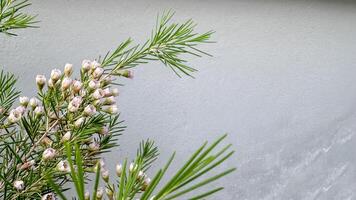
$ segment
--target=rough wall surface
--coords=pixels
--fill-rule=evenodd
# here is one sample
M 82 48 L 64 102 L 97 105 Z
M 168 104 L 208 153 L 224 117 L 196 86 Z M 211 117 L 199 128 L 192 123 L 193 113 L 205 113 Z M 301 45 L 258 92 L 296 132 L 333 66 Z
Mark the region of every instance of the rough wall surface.
M 199 69 L 195 79 L 186 78 L 180 79 L 158 62 L 136 68 L 134 80 L 125 80 L 119 100 L 122 117 L 129 128 L 120 139 L 121 147 L 106 156 L 111 168 L 126 156 L 133 158 L 140 139 L 149 138 L 155 139 L 162 153 L 155 167 L 162 166 L 173 151 L 177 150 L 176 168 L 203 140 L 215 138 L 225 132 L 229 133 L 228 140 L 235 145 L 236 155 L 223 166 L 237 166 L 237 172 L 214 185 L 223 185 L 227 188 L 212 199 L 228 200 L 253 199 L 356 199 L 356 16 L 356 3 L 344 1 L 276 1 L 166 1 L 162 0 L 144 1 L 55 0 L 49 1 L 34 0 L 31 12 L 37 13 L 41 28 L 21 31 L 20 36 L 11 38 L 0 36 L 0 64 L 6 70 L 14 73 L 20 77 L 18 86 L 23 88 L 23 95 L 33 95 L 35 74 L 46 72 L 47 76 L 53 67 L 62 68 L 67 61 L 78 66 L 83 58 L 93 58 L 104 54 L 129 36 L 141 42 L 149 35 L 157 13 L 170 8 L 176 11 L 176 20 L 192 18 L 199 23 L 198 31 L 217 30 L 214 39 L 217 43 L 202 47 L 213 54 L 214 58 L 192 59 L 192 64 Z

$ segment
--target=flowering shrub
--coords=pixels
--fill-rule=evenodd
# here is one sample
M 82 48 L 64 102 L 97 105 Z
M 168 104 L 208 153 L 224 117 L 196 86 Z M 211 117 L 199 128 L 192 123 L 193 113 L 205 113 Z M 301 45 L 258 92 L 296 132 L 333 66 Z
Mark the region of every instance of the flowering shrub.
M 131 46 L 132 40 L 127 40 L 120 44 L 113 52 L 106 54 L 103 59 L 89 60 L 83 60 L 80 67 L 75 67 L 71 64 L 66 64 L 63 69 L 53 69 L 48 77 L 44 75 L 38 75 L 34 78 L 37 85 L 38 96 L 32 97 L 20 96 L 14 86 L 16 81 L 13 75 L 1 72 L 0 79 L 0 196 L 4 199 L 57 199 L 55 198 L 67 199 L 63 193 L 68 185 L 73 183 L 78 199 L 102 199 L 105 192 L 108 199 L 124 200 L 138 198 L 144 200 L 175 199 L 184 195 L 218 179 L 234 170 L 233 168 L 202 179 L 203 175 L 209 172 L 231 156 L 233 152 L 229 150 L 230 144 L 214 152 L 225 136 L 220 138 L 208 147 L 205 142 L 170 180 L 159 189 L 158 185 L 174 158 L 174 153 L 165 166 L 156 173 L 154 177 L 149 177 L 145 174 L 160 153 L 152 140 L 143 141 L 140 145 L 136 157 L 130 161 L 124 158 L 116 168 L 116 175 L 111 177 L 100 154 L 110 151 L 117 143 L 117 138 L 125 128 L 119 118 L 119 109 L 116 102 L 119 92 L 116 86 L 121 78 L 133 78 L 131 68 L 152 60 L 161 61 L 164 65 L 169 67 L 179 76 L 183 74 L 189 75 L 195 69 L 189 66 L 180 56 L 187 54 L 198 56 L 207 54 L 196 48 L 198 44 L 208 42 L 212 32 L 200 34 L 194 33 L 194 23 L 190 20 L 180 24 L 176 23 L 170 24 L 173 13 L 169 12 L 162 15 L 150 39 L 143 45 Z M 222 189 L 218 187 L 188 198 L 193 199 L 202 199 Z M 95 173 L 94 187 L 91 193 L 85 189 L 89 173 Z M 13 108 L 13 104 L 19 96 L 18 107 Z M 73 71 L 79 72 L 80 77 L 73 77 Z M 105 189 L 99 186 L 101 176 Z M 5 0 L 1 0 L 1 5 L 5 4 Z M 13 1 L 7 0 L 10 6 Z

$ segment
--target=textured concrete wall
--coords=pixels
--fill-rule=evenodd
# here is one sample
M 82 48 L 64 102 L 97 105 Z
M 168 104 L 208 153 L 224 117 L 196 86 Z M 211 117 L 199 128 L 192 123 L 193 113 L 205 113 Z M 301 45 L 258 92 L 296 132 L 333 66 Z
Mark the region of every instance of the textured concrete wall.
M 203 48 L 213 54 L 214 58 L 192 59 L 192 64 L 200 70 L 194 79 L 186 78 L 180 79 L 158 62 L 136 68 L 134 80 L 126 81 L 119 99 L 122 116 L 128 126 L 127 130 L 120 139 L 121 145 L 118 150 L 106 155 L 111 167 L 127 156 L 133 156 L 140 140 L 148 137 L 156 140 L 162 153 L 155 167 L 162 166 L 173 150 L 178 151 L 174 169 L 205 139 L 213 139 L 225 132 L 230 133 L 228 140 L 233 143 L 237 153 L 224 167 L 237 166 L 237 172 L 214 185 L 224 185 L 226 189 L 213 199 L 233 200 L 238 199 L 356 199 L 356 65 L 356 3 L 344 1 L 237 1 L 122 1 L 66 0 L 45 1 L 35 0 L 31 12 L 39 14 L 40 29 L 21 31 L 19 37 L 8 38 L 0 35 L 0 61 L 2 66 L 20 77 L 18 85 L 25 95 L 32 95 L 35 84 L 33 80 L 37 73 L 49 73 L 52 68 L 61 67 L 68 61 L 78 66 L 83 58 L 94 58 L 110 49 L 129 36 L 140 42 L 148 36 L 157 12 L 172 8 L 177 12 L 176 19 L 194 18 L 199 24 L 198 31 L 216 30 L 215 43 Z

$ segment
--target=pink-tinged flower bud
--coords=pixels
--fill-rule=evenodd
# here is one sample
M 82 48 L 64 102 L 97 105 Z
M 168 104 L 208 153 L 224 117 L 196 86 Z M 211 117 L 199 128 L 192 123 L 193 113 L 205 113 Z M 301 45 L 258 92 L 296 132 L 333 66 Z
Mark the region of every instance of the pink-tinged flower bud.
M 60 172 L 67 173 L 71 172 L 70 165 L 69 167 L 69 162 L 67 160 L 64 160 L 60 161 L 57 165 L 57 170 Z
M 50 160 L 54 158 L 55 158 L 56 154 L 56 150 L 52 148 L 48 148 L 45 150 L 44 151 L 42 155 L 43 160 L 48 161 L 46 160 Z
M 104 97 L 108 97 L 112 95 L 110 88 L 106 88 L 104 89 L 103 90 L 103 95 Z
M 0 107 L 0 115 L 4 114 L 5 113 L 5 109 L 2 107 Z
M 102 75 L 104 73 L 104 69 L 100 67 L 98 67 L 93 71 L 92 75 L 95 79 L 99 79 Z
M 102 177 L 105 182 L 108 182 L 109 180 L 109 171 L 106 169 L 102 169 L 101 172 Z
M 78 119 L 74 122 L 74 126 L 77 128 L 81 127 L 85 120 L 85 119 L 86 118 L 82 117 Z
M 11 110 L 9 115 L 8 118 L 7 118 L 10 123 L 14 123 L 18 122 L 21 118 L 22 116 L 21 112 L 20 112 L 15 109 L 14 109 L 12 110 Z
M 107 126 L 103 126 L 99 131 L 99 134 L 103 135 L 107 135 L 109 132 L 109 128 Z
M 40 116 L 44 114 L 44 107 L 42 106 L 37 106 L 34 111 L 34 112 L 36 116 Z
M 37 75 L 36 78 L 36 83 L 39 89 L 42 90 L 46 82 L 46 79 L 44 75 Z
M 73 66 L 74 65 L 67 63 L 64 68 L 64 72 L 65 76 L 69 77 L 72 73 L 73 71 Z
M 122 76 L 126 77 L 127 78 L 133 79 L 134 75 L 132 71 L 128 70 L 124 70 L 126 71 L 123 71 Z
M 77 96 L 75 97 L 74 97 L 68 105 L 68 109 L 70 112 L 74 112 L 78 111 L 79 108 L 82 102 L 82 98 L 81 96 Z
M 45 146 L 50 146 L 54 143 L 53 142 L 49 137 L 45 137 L 41 140 L 41 144 Z
M 92 151 L 98 151 L 100 148 L 100 144 L 98 142 L 94 141 L 93 142 L 89 144 L 89 150 Z
M 103 90 L 101 89 L 97 89 L 97 91 L 96 89 L 92 95 L 93 98 L 95 99 L 99 99 L 103 97 Z
M 99 88 L 100 86 L 100 85 L 99 81 L 93 80 L 91 80 L 88 85 L 88 87 L 90 90 L 94 90 Z
M 87 190 L 86 189 L 84 196 L 84 200 L 90 200 L 90 192 Z
M 25 185 L 23 181 L 21 180 L 15 180 L 13 184 L 16 190 L 21 191 L 25 188 Z
M 67 90 L 71 85 L 72 84 L 72 80 L 70 78 L 66 77 L 62 80 L 61 89 L 63 90 Z
M 54 193 L 50 192 L 52 193 L 48 193 L 42 196 L 41 199 L 42 200 L 57 200 L 57 199 Z
M 63 136 L 61 140 L 62 142 L 66 142 L 70 140 L 71 138 L 71 132 L 69 131 L 67 131 Z
M 96 108 L 92 105 L 87 105 L 84 110 L 84 114 L 87 116 L 91 116 L 95 114 L 96 112 Z
M 34 109 L 40 104 L 38 103 L 40 103 L 38 99 L 33 97 L 34 98 L 31 98 L 29 102 L 29 106 L 33 107 L 31 108 Z
M 60 70 L 58 69 L 53 69 L 51 72 L 51 80 L 52 78 L 53 82 L 57 82 L 60 78 L 62 74 Z
M 91 61 L 89 60 L 83 60 L 82 63 L 82 69 L 85 73 L 86 72 L 91 68 Z
M 123 170 L 123 169 L 121 164 L 117 164 L 116 167 L 116 173 L 119 178 L 122 174 Z
M 105 188 L 106 195 L 107 195 L 110 200 L 114 199 L 113 198 L 113 191 L 109 188 Z
M 98 164 L 99 164 L 101 169 L 104 169 L 106 167 L 105 160 L 104 159 L 100 159 L 98 162 Z
M 54 88 L 55 84 L 53 80 L 51 79 L 49 79 L 48 82 L 48 88 Z
M 26 162 L 22 164 L 19 168 L 21 170 L 25 170 L 29 169 L 34 166 L 35 162 L 36 161 L 33 160 Z
M 104 100 L 104 105 L 111 105 L 116 104 L 116 102 L 115 97 L 111 96 L 110 97 L 106 97 Z
M 97 200 L 101 200 L 103 196 L 104 192 L 103 188 L 101 187 L 100 186 L 97 190 L 97 192 L 96 196 Z
M 94 60 L 94 61 L 91 62 L 91 69 L 94 70 L 99 67 L 101 67 L 100 63 L 98 63 L 98 62 Z
M 17 111 L 22 114 L 20 115 L 23 115 L 26 110 L 27 109 L 23 106 L 18 106 L 17 108 L 16 106 L 16 111 Z
M 73 87 L 72 88 L 75 93 L 78 93 L 81 89 L 83 84 L 81 84 L 83 83 L 77 80 L 74 80 L 73 83 Z
M 117 88 L 113 88 L 111 92 L 112 96 L 116 97 L 117 96 L 119 95 L 119 90 Z
M 25 107 L 27 107 L 27 106 L 29 102 L 29 98 L 25 96 L 21 97 L 19 97 L 20 106 L 21 105 Z
M 118 109 L 117 105 L 110 105 L 112 106 L 104 107 L 101 109 L 105 112 L 113 115 L 118 113 Z

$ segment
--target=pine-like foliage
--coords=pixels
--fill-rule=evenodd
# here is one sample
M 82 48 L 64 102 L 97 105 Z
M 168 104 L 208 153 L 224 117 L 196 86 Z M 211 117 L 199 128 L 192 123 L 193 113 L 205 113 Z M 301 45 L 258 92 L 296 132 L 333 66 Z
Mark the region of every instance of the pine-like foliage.
M 37 23 L 35 20 L 35 16 L 33 16 L 23 13 L 22 10 L 30 5 L 32 5 L 27 1 L 29 0 L 0 0 L 0 33 L 4 33 L 8 35 L 15 36 L 16 34 L 11 31 L 18 29 L 22 29 L 32 27 L 33 29 L 35 23 Z
M 103 199 L 103 190 L 98 189 L 100 174 L 103 178 L 109 199 L 125 200 L 139 198 L 143 200 L 174 199 L 181 198 L 188 194 L 190 199 L 203 199 L 222 189 L 220 186 L 199 194 L 192 194 L 193 191 L 232 172 L 234 168 L 212 175 L 204 176 L 223 162 L 234 153 L 229 150 L 230 145 L 217 149 L 225 135 L 209 146 L 205 142 L 182 167 L 163 187 L 159 187 L 162 177 L 167 176 L 167 169 L 173 161 L 174 154 L 163 168 L 159 170 L 151 180 L 146 174 L 158 155 L 158 150 L 153 141 L 149 140 L 143 141 L 138 148 L 136 156 L 129 165 L 127 159 L 123 160 L 123 164 L 117 166 L 117 174 L 120 178 L 114 182 L 110 182 L 109 174 L 101 158 L 102 154 L 107 152 L 117 145 L 118 136 L 122 133 L 125 127 L 119 117 L 116 101 L 119 91 L 116 87 L 122 78 L 133 78 L 131 68 L 152 61 L 159 61 L 173 70 L 178 76 L 185 75 L 191 76 L 195 69 L 187 64 L 183 57 L 187 55 L 199 56 L 207 54 L 197 48 L 200 43 L 208 43 L 212 32 L 200 34 L 194 32 L 195 25 L 192 20 L 181 23 L 170 23 L 174 13 L 168 12 L 157 18 L 157 25 L 154 29 L 150 38 L 142 45 L 131 45 L 131 38 L 122 43 L 112 52 L 107 53 L 102 59 L 92 61 L 84 60 L 80 68 L 80 78 L 72 77 L 73 65 L 66 64 L 63 71 L 56 69 L 52 70 L 49 80 L 43 75 L 36 75 L 36 82 L 39 90 L 37 96 L 31 98 L 25 97 L 19 97 L 20 105 L 10 110 L 13 102 L 18 96 L 18 92 L 14 89 L 15 79 L 12 75 L 1 73 L 0 78 L 0 105 L 2 109 L 0 114 L 0 197 L 4 199 L 54 199 L 55 195 L 65 200 L 66 183 L 72 182 L 77 192 L 76 198 L 86 200 L 90 197 L 85 190 L 85 186 L 89 173 L 96 173 L 95 186 L 92 195 L 92 199 Z

